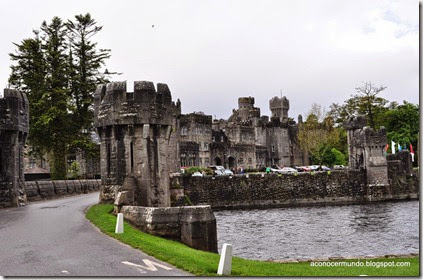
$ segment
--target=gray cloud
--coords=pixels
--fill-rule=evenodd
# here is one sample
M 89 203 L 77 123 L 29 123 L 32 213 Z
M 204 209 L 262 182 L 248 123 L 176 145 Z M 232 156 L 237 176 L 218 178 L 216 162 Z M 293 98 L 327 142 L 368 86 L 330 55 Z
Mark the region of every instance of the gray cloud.
M 49 20 L 55 15 L 68 19 L 76 14 L 89 12 L 104 28 L 97 38 L 100 47 L 112 48 L 112 56 L 107 65 L 108 70 L 123 72 L 117 79 L 129 81 L 144 80 L 169 83 L 174 98 L 181 98 L 183 112 L 202 111 L 220 118 L 227 118 L 236 104 L 238 96 L 254 96 L 263 114 L 269 114 L 268 100 L 281 92 L 291 100 L 290 117 L 306 113 L 314 101 L 327 107 L 333 102 L 341 102 L 354 93 L 354 88 L 368 80 L 388 87 L 382 95 L 390 100 L 418 102 L 418 1 L 148 1 L 62 1 L 26 1 L 4 3 L 0 16 L 0 32 L 2 36 L 0 47 L 0 81 L 6 86 L 10 63 L 8 53 L 14 50 L 12 42 L 18 42 L 31 35 L 31 30 L 39 27 L 43 20 Z

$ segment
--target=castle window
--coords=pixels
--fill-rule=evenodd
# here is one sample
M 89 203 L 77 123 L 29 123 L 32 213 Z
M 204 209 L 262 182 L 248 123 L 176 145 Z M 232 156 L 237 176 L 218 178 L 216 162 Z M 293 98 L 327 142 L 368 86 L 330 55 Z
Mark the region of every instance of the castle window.
M 187 126 L 186 128 L 185 126 L 181 128 L 181 135 L 185 135 L 183 136 L 187 135 Z
M 251 164 L 252 164 L 252 158 L 248 158 L 248 163 Z
M 209 150 L 209 144 L 208 143 L 204 143 L 204 150 L 207 151 Z
M 243 164 L 244 162 L 243 158 L 239 158 L 239 164 Z
M 271 151 L 274 152 L 275 152 L 275 147 L 273 145 Z

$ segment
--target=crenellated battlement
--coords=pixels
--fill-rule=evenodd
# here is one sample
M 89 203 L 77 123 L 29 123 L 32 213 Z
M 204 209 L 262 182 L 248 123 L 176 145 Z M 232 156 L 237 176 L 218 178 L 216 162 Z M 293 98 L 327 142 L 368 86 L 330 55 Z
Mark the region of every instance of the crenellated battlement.
M 344 125 L 345 129 L 348 130 L 354 130 L 361 129 L 366 126 L 366 118 L 363 116 L 351 116 L 351 117 L 347 119 Z
M 255 103 L 255 101 L 254 97 L 239 97 L 238 99 L 238 103 L 239 109 L 243 108 L 244 107 L 253 107 Z
M 152 81 L 138 81 L 134 82 L 134 92 L 127 92 L 127 86 L 126 81 L 122 82 L 115 82 L 104 85 L 99 85 L 94 94 L 94 98 L 96 117 L 95 121 L 97 126 L 104 126 L 120 124 L 152 124 L 171 125 L 174 116 L 179 115 L 181 111 L 181 105 L 179 100 L 173 103 L 170 89 L 166 84 L 160 83 L 157 84 L 157 91 Z
M 25 94 L 13 89 L 4 89 L 4 94 L 3 98 L 0 98 L 0 130 L 19 131 L 27 133 L 29 124 L 29 105 L 28 100 L 26 94 Z
M 286 122 L 288 118 L 289 105 L 289 101 L 285 96 L 281 97 L 274 96 L 269 102 L 269 107 L 272 113 L 272 118 L 277 118 L 282 122 Z
M 288 111 L 290 107 L 289 103 L 289 101 L 284 95 L 283 97 L 279 97 L 275 96 L 269 102 L 269 103 L 270 110 L 277 109 L 282 109 L 280 108 L 288 109 Z

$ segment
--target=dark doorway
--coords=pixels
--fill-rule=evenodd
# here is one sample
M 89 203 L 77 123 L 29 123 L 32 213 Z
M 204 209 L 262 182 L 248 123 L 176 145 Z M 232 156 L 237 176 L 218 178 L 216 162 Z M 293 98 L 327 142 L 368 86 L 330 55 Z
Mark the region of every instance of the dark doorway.
M 217 166 L 221 166 L 222 164 L 222 160 L 220 159 L 222 158 L 216 157 L 214 159 L 214 164 Z
M 234 157 L 230 156 L 228 159 L 229 163 L 229 169 L 236 169 L 236 159 Z

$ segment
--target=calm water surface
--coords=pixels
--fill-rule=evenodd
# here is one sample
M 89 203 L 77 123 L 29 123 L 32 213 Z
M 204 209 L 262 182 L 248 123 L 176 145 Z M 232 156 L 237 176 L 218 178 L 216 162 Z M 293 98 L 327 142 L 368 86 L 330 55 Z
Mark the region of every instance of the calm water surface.
M 283 208 L 262 210 L 235 210 L 215 212 L 217 223 L 219 251 L 223 243 L 231 243 L 233 247 L 233 255 L 245 258 L 263 260 L 273 259 L 277 260 L 290 259 L 347 256 L 356 256 L 419 253 L 419 201 L 408 201 L 406 202 L 390 202 L 360 205 L 313 207 Z

